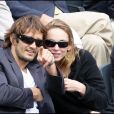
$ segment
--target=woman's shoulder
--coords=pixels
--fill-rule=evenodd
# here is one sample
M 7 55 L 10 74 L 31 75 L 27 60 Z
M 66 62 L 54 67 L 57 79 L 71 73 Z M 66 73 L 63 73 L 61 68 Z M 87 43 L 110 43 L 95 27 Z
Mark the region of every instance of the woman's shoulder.
M 79 57 L 85 57 L 92 56 L 90 52 L 84 49 L 79 49 Z
M 91 53 L 89 51 L 82 49 L 79 50 L 79 55 L 78 59 L 82 62 L 86 61 L 87 62 L 88 61 L 89 63 L 89 61 L 93 63 L 94 61 L 95 63 L 95 60 Z

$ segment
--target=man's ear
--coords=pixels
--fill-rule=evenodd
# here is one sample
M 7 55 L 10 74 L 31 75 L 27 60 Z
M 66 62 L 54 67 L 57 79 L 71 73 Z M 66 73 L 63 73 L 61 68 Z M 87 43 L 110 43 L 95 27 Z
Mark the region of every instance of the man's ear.
M 10 38 L 10 42 L 11 40 L 12 45 L 17 45 L 17 40 L 14 35 L 11 35 Z

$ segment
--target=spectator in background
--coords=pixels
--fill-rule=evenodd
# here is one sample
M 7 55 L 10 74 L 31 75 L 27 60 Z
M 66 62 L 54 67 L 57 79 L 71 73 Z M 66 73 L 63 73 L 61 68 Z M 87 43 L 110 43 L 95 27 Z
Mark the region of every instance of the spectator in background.
M 109 74 L 109 77 L 111 81 L 111 89 L 110 87 L 111 93 L 111 97 L 109 98 L 109 102 L 107 108 L 100 113 L 103 114 L 114 114 L 114 47 L 113 47 L 111 55 L 111 71 L 112 71 L 110 76 Z
M 42 47 L 43 43 L 43 38 L 46 33 L 46 30 L 39 20 L 38 16 L 25 16 L 15 21 L 8 33 L 6 34 L 5 41 L 3 45 L 3 48 L 0 48 L 0 113 L 53 113 L 55 112 L 51 98 L 47 90 L 49 86 L 50 87 L 52 88 L 49 90 L 52 90 L 59 93 L 64 93 L 64 90 L 60 87 L 64 88 L 63 84 L 63 80 L 62 76 L 56 77 L 60 74 L 56 68 L 55 63 L 52 62 L 55 59 L 49 50 Z M 40 63 L 35 59 L 37 58 L 35 57 L 40 58 Z M 53 64 L 52 66 L 49 65 L 51 64 L 53 63 Z
M 17 19 L 22 16 L 27 15 L 36 15 L 40 16 L 40 18 L 41 22 L 45 25 L 49 22 L 53 20 L 53 18 L 52 17 L 61 19 L 62 20 L 63 20 L 75 30 L 79 35 L 82 40 L 82 41 L 84 48 L 85 49 L 92 53 L 92 54 L 96 60 L 98 65 L 99 66 L 103 64 L 105 64 L 109 62 L 109 58 L 112 48 L 112 29 L 110 23 L 110 21 L 107 15 L 98 13 L 93 13 L 88 12 L 88 13 L 85 12 L 81 14 L 77 13 L 67 13 L 69 12 L 65 1 L 61 1 L 49 0 L 44 1 L 39 0 L 33 1 L 22 1 L 18 0 L 14 1 L 9 0 L 11 1 L 6 1 L 12 13 L 14 19 Z M 58 11 L 57 13 L 55 9 L 59 10 L 59 14 Z M 59 15 L 54 15 L 54 13 L 57 14 Z M 84 17 L 83 15 L 84 13 Z
M 74 43 L 72 33 L 70 27 L 62 21 L 57 19 L 55 19 L 46 26 L 47 28 L 47 34 L 44 41 L 44 46 L 53 54 L 55 62 L 60 71 L 64 78 L 64 80 L 65 94 L 61 95 L 59 93 L 57 94 L 53 93 L 55 92 L 50 91 L 54 105 L 56 114 L 70 113 L 69 114 L 73 113 L 78 114 L 83 114 L 87 113 L 89 114 L 92 110 L 97 111 L 99 111 L 103 109 L 107 106 L 107 99 L 105 91 L 104 83 L 102 77 L 94 59 L 91 54 L 87 51 L 81 49 L 81 50 L 74 46 Z
M 113 32 L 112 37 L 113 43 L 114 45 L 114 0 L 66 0 L 66 3 L 68 7 L 70 13 L 71 12 L 77 12 L 86 11 L 90 11 L 101 12 L 106 14 L 109 15 L 110 19 L 111 19 L 111 23 L 113 28 Z M 108 58 L 110 58 L 109 55 Z
M 111 79 L 112 83 L 112 97 L 113 107 L 114 107 L 114 47 L 113 47 L 111 55 L 111 59 L 112 69 L 112 81 Z M 113 108 L 113 112 L 114 112 L 114 108 Z
M 106 13 L 111 19 L 111 21 L 113 29 L 114 29 L 114 1 L 112 0 L 66 0 L 67 5 L 70 12 L 74 12 L 87 11 L 92 11 Z M 114 37 L 113 35 L 113 39 L 114 41 Z
M 41 17 L 40 19 L 43 24 L 45 25 L 50 22 L 53 18 L 51 17 L 54 17 L 55 5 L 57 9 L 58 8 L 59 8 L 61 12 L 67 13 L 68 11 L 67 7 L 65 3 L 65 1 L 56 1 L 50 0 L 52 1 L 48 0 L 44 1 L 42 0 L 38 0 L 34 1 L 30 0 L 29 2 L 27 1 L 22 1 L 18 0 L 14 1 L 12 0 L 8 1 L 6 0 L 7 3 L 10 8 L 10 9 L 12 13 L 13 18 L 16 19 L 25 15 L 37 15 Z
M 6 3 L 5 1 L 0 1 L 0 46 L 2 46 L 4 40 L 4 36 L 8 29 L 10 28 L 14 21 L 13 20 L 12 15 L 9 8 Z

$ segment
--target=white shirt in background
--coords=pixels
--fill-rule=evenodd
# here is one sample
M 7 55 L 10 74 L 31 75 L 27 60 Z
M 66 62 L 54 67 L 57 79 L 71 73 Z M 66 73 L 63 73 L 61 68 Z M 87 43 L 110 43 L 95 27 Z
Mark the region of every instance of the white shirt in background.
M 71 28 L 74 40 L 74 44 L 75 44 L 77 48 L 83 49 L 83 45 L 81 40 L 77 32 L 72 28 Z

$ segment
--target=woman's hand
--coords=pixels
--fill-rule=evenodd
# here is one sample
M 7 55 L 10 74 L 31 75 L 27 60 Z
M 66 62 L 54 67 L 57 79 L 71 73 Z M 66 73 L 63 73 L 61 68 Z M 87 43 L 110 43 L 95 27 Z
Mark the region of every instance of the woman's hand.
M 75 91 L 79 92 L 83 97 L 84 94 L 85 96 L 86 86 L 78 81 L 69 79 L 68 78 L 64 78 L 64 83 L 65 89 L 66 91 L 75 92 Z

